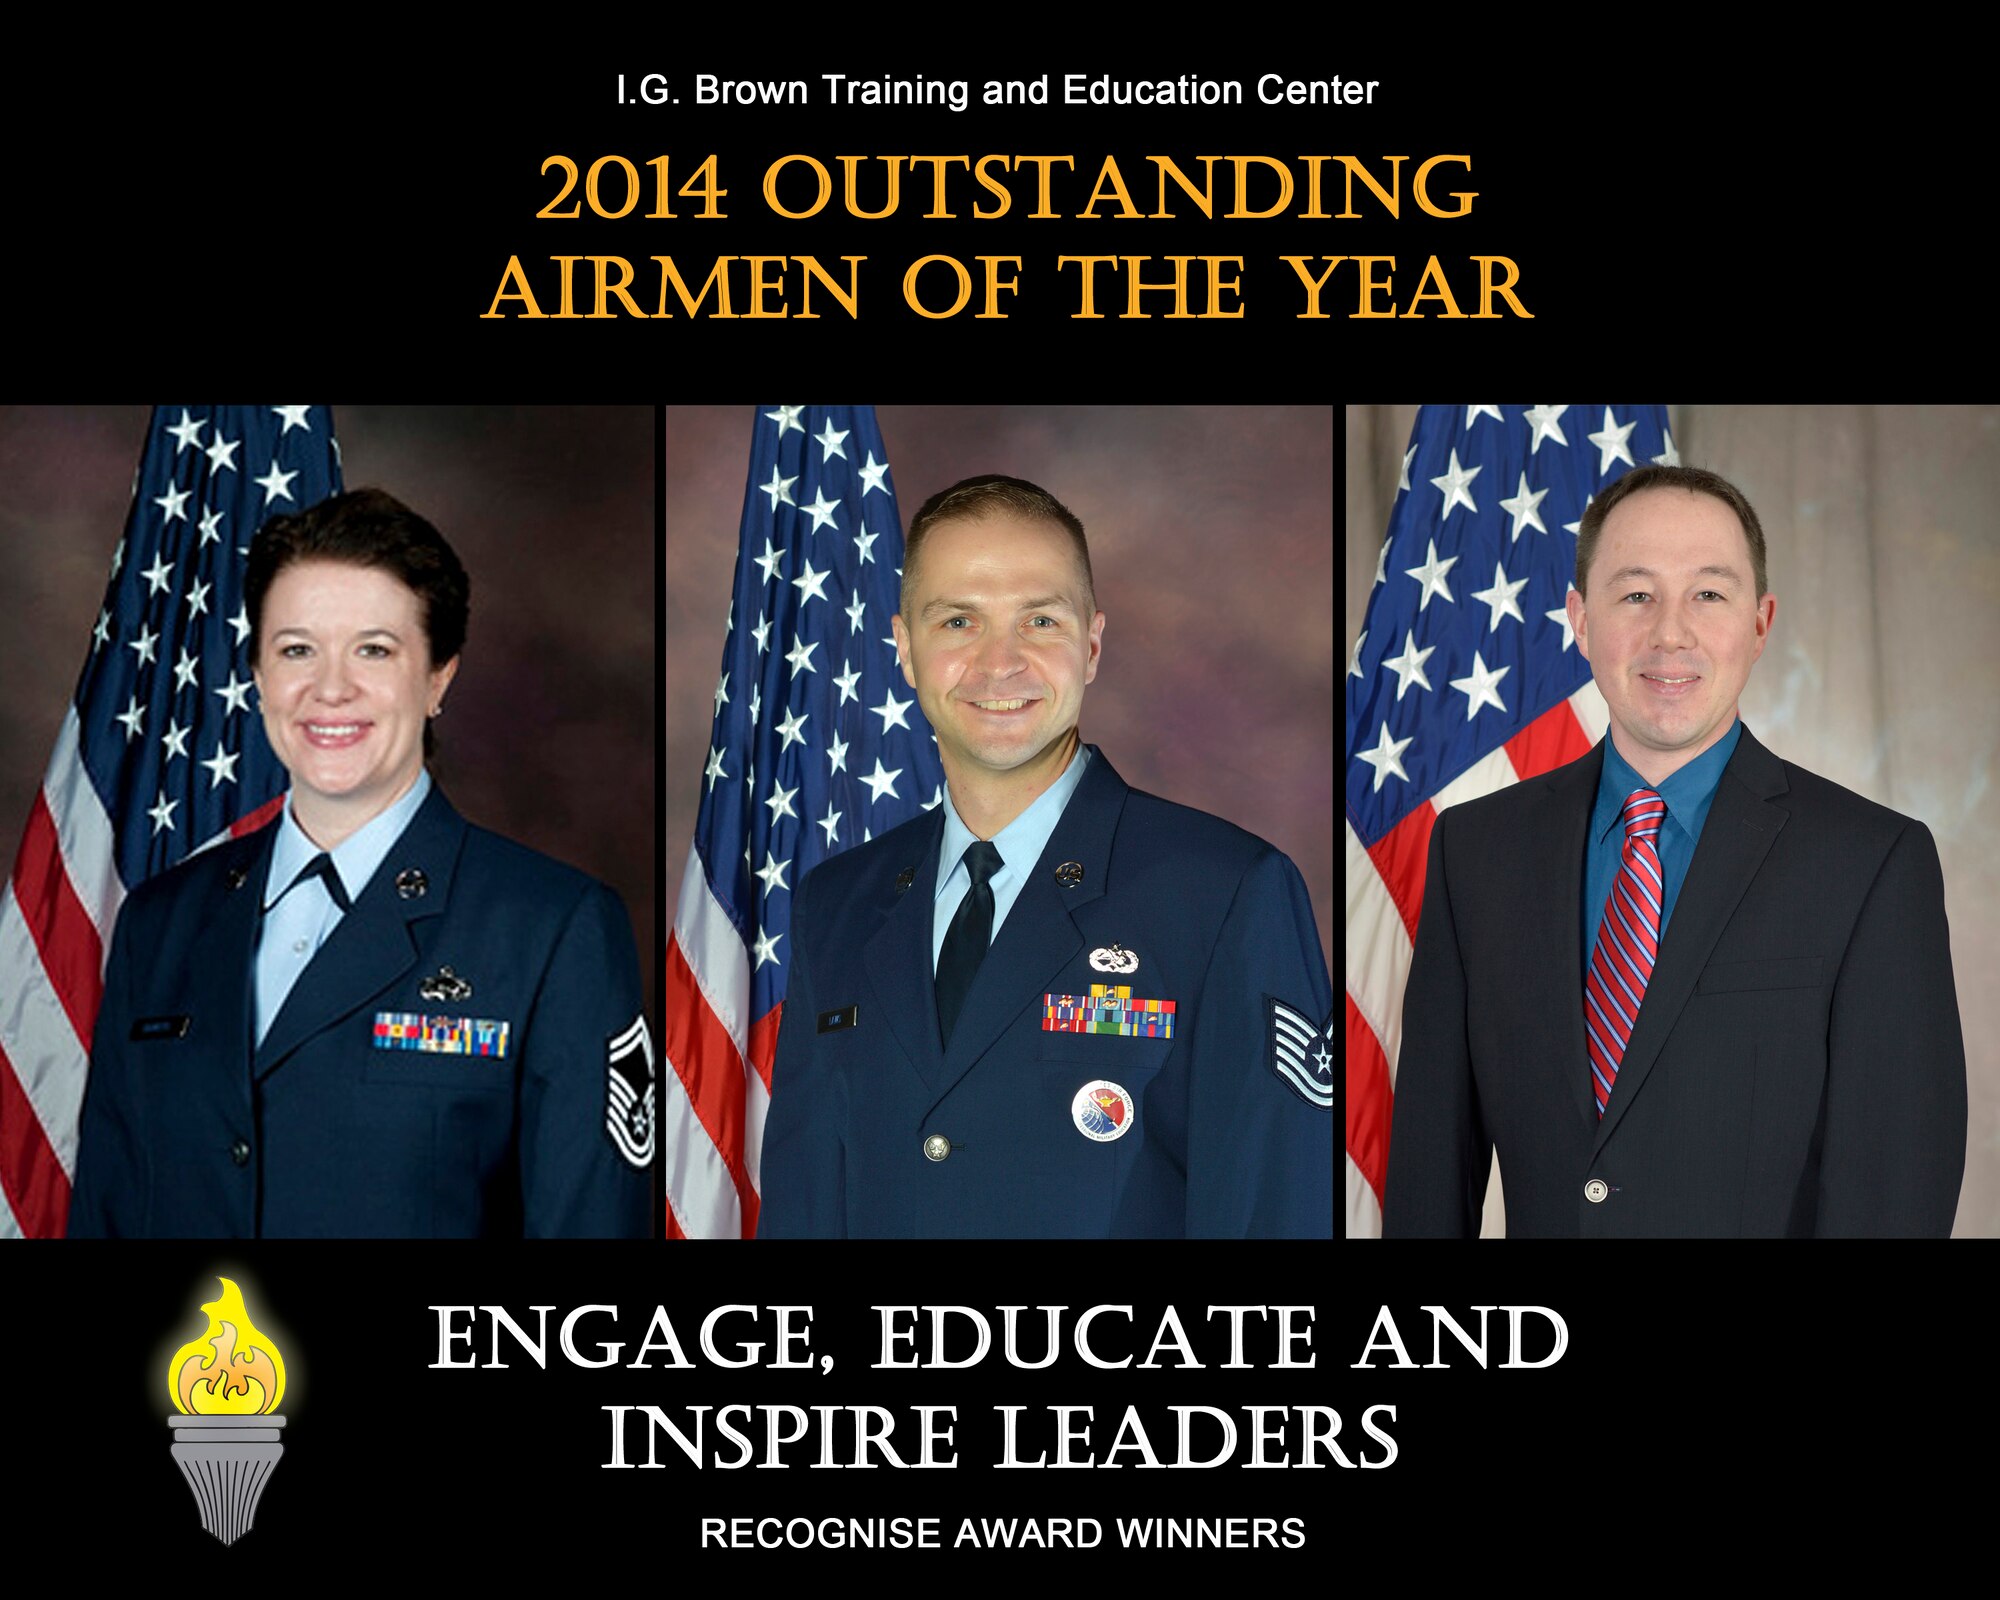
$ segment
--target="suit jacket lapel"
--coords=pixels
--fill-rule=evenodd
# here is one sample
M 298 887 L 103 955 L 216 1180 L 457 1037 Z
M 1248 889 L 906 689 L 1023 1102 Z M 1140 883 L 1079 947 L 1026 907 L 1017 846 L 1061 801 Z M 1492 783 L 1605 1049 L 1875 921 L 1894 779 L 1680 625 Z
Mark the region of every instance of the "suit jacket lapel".
M 1039 859 L 1033 866 L 977 973 L 944 1058 L 942 1079 L 934 1086 L 940 1099 L 1019 1018 L 1025 1006 L 1039 1007 L 1039 997 L 1084 944 L 1072 912 L 1106 892 L 1112 842 L 1129 788 L 1094 746 L 1093 757 Z M 1084 874 L 1073 887 L 1057 883 L 1054 869 L 1066 861 L 1080 864 Z
M 864 967 L 883 1004 L 887 1022 L 917 1073 L 934 1092 L 942 1070 L 931 949 L 938 855 L 944 822 L 942 806 L 926 814 L 923 826 L 909 830 L 915 855 L 895 865 L 914 874 L 906 890 L 887 889 L 895 900 L 864 950 Z M 847 997 L 835 997 L 835 1003 L 845 1003 Z
M 1533 830 L 1527 847 L 1546 852 L 1530 879 L 1548 884 L 1548 896 L 1519 908 L 1524 946 L 1558 951 L 1559 958 L 1543 965 L 1536 991 L 1528 1000 L 1534 1012 L 1562 1019 L 1556 1033 L 1560 1047 L 1542 1063 L 1559 1078 L 1555 1093 L 1586 1130 L 1595 1117 L 1584 1023 L 1584 982 L 1579 918 L 1583 892 L 1583 869 L 1590 818 L 1601 776 L 1604 750 L 1601 742 L 1586 755 L 1546 776 L 1544 801 L 1553 814 L 1550 825 Z
M 1643 1084 L 1680 1015 L 1720 935 L 1790 814 L 1770 800 L 1789 791 L 1780 760 L 1753 738 L 1746 725 L 1720 780 L 1696 850 L 1676 902 L 1605 1114 L 1599 1125 L 1596 1148 L 1601 1149 Z
M 253 1032 L 252 979 L 260 920 L 259 905 L 276 829 L 268 825 L 252 835 L 219 848 L 229 853 L 215 914 L 203 928 L 198 949 L 193 952 L 189 1008 L 195 1027 L 219 1029 L 218 1035 L 233 1041 L 231 1048 L 248 1051 Z
M 452 879 L 467 825 L 435 787 L 357 899 L 300 976 L 255 1053 L 253 1072 L 261 1080 L 279 1067 L 305 1041 L 354 1013 L 416 964 L 419 951 L 412 923 L 442 914 L 449 903 Z M 406 897 L 397 888 L 398 877 L 411 869 L 424 875 L 424 892 Z

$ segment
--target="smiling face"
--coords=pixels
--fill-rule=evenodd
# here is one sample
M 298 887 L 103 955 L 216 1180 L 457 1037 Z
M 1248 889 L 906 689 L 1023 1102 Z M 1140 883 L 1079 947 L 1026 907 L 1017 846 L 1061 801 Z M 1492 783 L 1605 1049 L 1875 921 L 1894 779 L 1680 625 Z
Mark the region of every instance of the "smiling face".
M 264 598 L 254 674 L 269 743 L 292 777 L 294 815 L 315 842 L 329 848 L 406 793 L 423 765 L 423 726 L 456 672 L 456 658 L 433 669 L 418 596 L 396 576 L 377 568 L 322 561 L 300 561 L 286 567 L 273 579 Z
M 893 623 L 900 661 L 935 732 L 955 802 L 964 815 L 968 793 L 985 785 L 1025 783 L 1036 792 L 1059 776 L 1074 749 L 1083 689 L 1097 674 L 1104 617 L 1092 604 L 1070 535 L 1057 524 L 1001 511 L 976 519 L 939 522 L 926 532 L 903 613 Z
M 1731 727 L 1749 671 L 1762 652 L 1775 612 L 1776 596 L 1757 597 L 1747 538 L 1733 508 L 1708 494 L 1661 486 L 1636 492 L 1611 509 L 1585 577 L 1589 599 L 1572 590 L 1566 604 L 1576 639 L 1609 706 L 1615 747 L 1647 782 L 1657 784 L 1718 741 Z

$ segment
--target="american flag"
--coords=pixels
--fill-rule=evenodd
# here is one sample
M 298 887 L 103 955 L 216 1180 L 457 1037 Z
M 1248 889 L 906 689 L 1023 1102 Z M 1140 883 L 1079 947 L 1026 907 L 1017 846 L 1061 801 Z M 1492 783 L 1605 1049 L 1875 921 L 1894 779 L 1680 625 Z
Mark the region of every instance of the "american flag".
M 299 510 L 340 489 L 340 470 L 328 407 L 160 407 L 153 413 L 131 507 L 79 677 L 0 905 L 0 1236 L 56 1237 L 65 1229 L 89 1050 L 114 919 L 128 890 L 220 837 L 252 831 L 275 815 L 288 780 L 266 743 L 246 653 L 245 560 L 252 533 L 269 514 Z
M 1468 406 L 1421 407 L 1406 454 L 1362 632 L 1353 649 L 1346 679 L 1346 1230 L 1348 1237 L 1379 1237 L 1403 999 L 1422 900 L 1430 830 L 1439 811 L 1578 759 L 1605 733 L 1609 713 L 1575 644 L 1564 606 L 1574 578 L 1577 525 L 1592 494 L 1625 472 L 1648 462 L 1678 463 L 1663 406 Z
M 791 893 L 815 864 L 941 803 L 943 774 L 933 735 L 898 667 L 890 620 L 897 610 L 903 535 L 885 450 L 871 407 L 765 406 L 756 410 L 736 576 L 702 779 L 702 800 L 667 957 L 664 1048 L 674 1072 L 666 1076 L 666 1231 L 670 1237 L 748 1238 L 757 1226 L 761 1142 L 787 974 Z

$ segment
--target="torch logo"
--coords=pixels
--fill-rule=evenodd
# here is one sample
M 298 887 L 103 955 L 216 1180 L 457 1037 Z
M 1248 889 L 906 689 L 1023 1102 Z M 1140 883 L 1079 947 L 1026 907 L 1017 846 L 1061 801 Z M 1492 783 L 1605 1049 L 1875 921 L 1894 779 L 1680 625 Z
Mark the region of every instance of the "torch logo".
M 178 1414 L 168 1418 L 176 1439 L 171 1451 L 196 1498 L 205 1530 L 228 1546 L 249 1531 L 262 1490 L 284 1449 L 279 1438 L 286 1419 L 275 1413 L 285 1389 L 284 1363 L 276 1346 L 253 1326 L 236 1283 L 221 1277 L 221 1295 L 201 1307 L 209 1319 L 206 1331 L 177 1350 L 168 1365 L 167 1386 Z

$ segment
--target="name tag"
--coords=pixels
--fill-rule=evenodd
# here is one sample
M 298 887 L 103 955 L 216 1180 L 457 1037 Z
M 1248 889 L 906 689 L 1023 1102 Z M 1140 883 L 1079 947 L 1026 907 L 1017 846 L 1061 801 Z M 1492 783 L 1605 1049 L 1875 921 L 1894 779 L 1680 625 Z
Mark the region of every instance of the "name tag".
M 858 1004 L 820 1013 L 817 1018 L 817 1032 L 821 1034 L 852 1028 L 858 1024 Z
M 431 1053 L 505 1058 L 510 1025 L 507 1021 L 406 1013 L 380 1012 L 374 1017 L 372 1042 L 376 1049 L 409 1050 Z
M 184 1038 L 190 1030 L 191 1018 L 186 1015 L 139 1018 L 135 1020 L 131 1028 L 129 1037 L 132 1042 L 144 1042 Z

